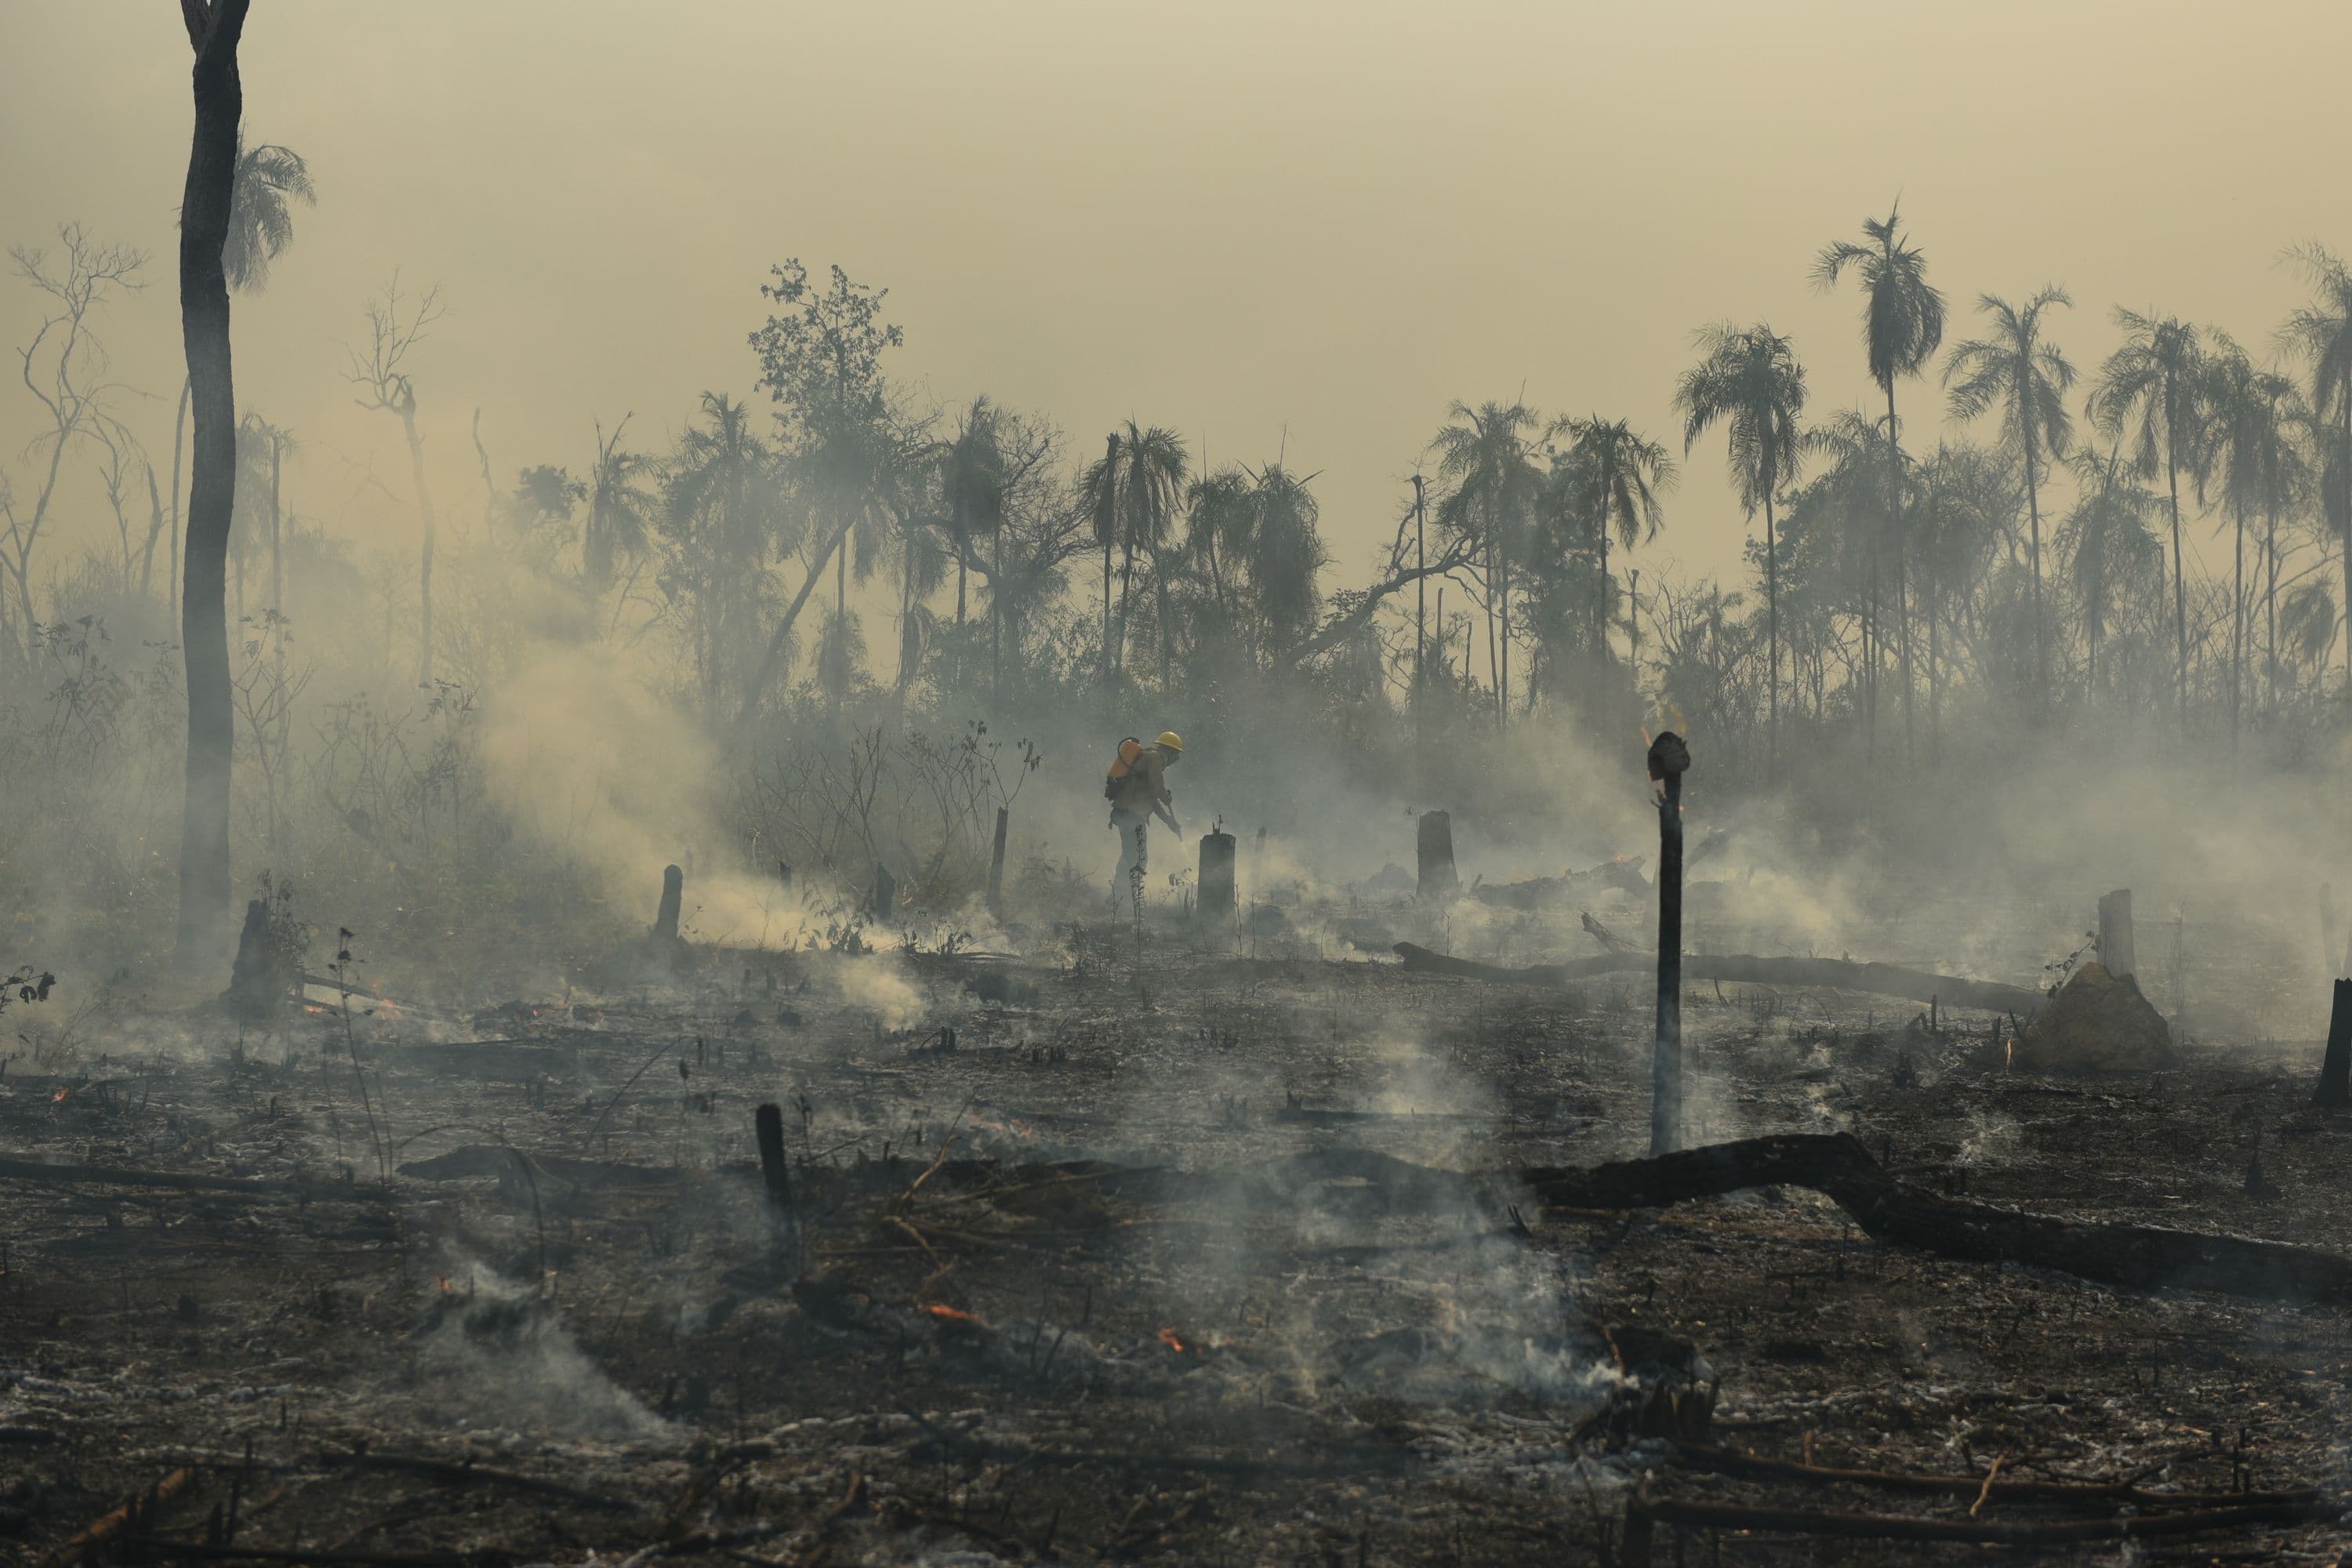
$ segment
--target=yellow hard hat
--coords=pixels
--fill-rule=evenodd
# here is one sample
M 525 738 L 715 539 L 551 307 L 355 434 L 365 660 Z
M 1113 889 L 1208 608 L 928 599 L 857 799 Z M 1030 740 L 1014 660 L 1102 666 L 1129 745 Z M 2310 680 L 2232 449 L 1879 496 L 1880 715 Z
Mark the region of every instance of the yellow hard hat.
M 1158 737 L 1156 744 L 1161 749 L 1181 754 L 1182 748 L 1181 737 L 1171 730 L 1163 732 Z

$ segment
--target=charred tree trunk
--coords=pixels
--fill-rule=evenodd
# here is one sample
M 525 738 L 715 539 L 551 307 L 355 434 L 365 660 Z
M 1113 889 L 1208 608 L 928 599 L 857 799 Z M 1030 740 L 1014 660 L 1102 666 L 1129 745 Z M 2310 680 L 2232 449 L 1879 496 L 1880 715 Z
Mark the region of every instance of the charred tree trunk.
M 2121 889 L 2103 896 L 2098 901 L 2098 951 L 2102 966 L 2117 978 L 2136 974 L 2136 969 L 2130 890 Z
M 651 935 L 656 946 L 666 948 L 677 942 L 682 910 L 682 891 L 683 873 L 679 867 L 674 864 L 665 867 L 661 894 Z
M 237 49 L 249 0 L 182 0 L 182 10 L 194 58 L 192 78 L 194 130 L 184 194 L 179 265 L 184 341 L 194 416 L 194 454 L 186 540 L 182 630 L 189 712 L 175 961 L 182 970 L 209 969 L 224 958 L 231 891 L 229 826 L 233 715 L 226 605 L 226 575 L 236 463 L 229 297 L 221 258 L 228 229 L 242 105 Z
M 1221 929 L 1232 920 L 1237 906 L 1236 866 L 1236 841 L 1233 836 L 1221 831 L 1203 836 L 1199 842 L 1199 910 L 1203 929 Z
M 1450 815 L 1443 810 L 1424 813 L 1418 818 L 1417 832 L 1418 893 L 1424 900 L 1451 900 L 1459 889 L 1451 835 Z
M 2331 1016 L 2315 1104 L 2327 1109 L 2344 1109 L 2352 1105 L 2352 980 L 2338 978 L 2334 981 Z
M 1680 736 L 1666 731 L 1649 747 L 1648 773 L 1660 784 L 1659 812 L 1661 837 L 1656 1002 L 1651 1147 L 1653 1156 L 1672 1152 L 1682 1145 L 1682 1072 L 1680 994 L 1682 976 L 1681 929 L 1684 846 L 1680 782 L 1691 761 Z
M 995 812 L 994 829 L 987 890 L 987 904 L 992 913 L 1002 917 L 1002 885 L 1006 855 L 1009 823 L 1009 808 L 1000 805 Z

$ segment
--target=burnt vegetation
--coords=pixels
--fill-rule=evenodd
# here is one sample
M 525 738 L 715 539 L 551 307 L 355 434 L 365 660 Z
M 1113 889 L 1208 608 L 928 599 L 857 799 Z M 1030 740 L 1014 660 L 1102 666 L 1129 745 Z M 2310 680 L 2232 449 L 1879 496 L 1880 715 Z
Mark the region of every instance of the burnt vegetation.
M 1287 447 L 1213 465 L 1168 409 L 1087 430 L 925 378 L 886 288 L 791 258 L 748 280 L 738 382 L 662 415 L 612 408 L 567 451 L 492 455 L 499 410 L 463 407 L 436 349 L 467 327 L 462 289 L 358 279 L 340 376 L 398 462 L 316 451 L 299 414 L 239 401 L 231 320 L 352 193 L 248 132 L 237 62 L 245 0 L 184 0 L 194 121 L 177 244 L 183 384 L 124 384 L 106 353 L 151 258 L 73 223 L 9 251 L 27 318 L 0 511 L 0 1555 L 27 1563 L 1476 1563 L 2037 1560 L 2330 1561 L 2347 1512 L 2341 1387 L 2352 1372 L 2352 978 L 2334 889 L 2352 683 L 2352 268 L 2321 244 L 2266 256 L 2308 287 L 2285 321 L 2221 325 L 2116 307 L 2099 354 L 2064 288 L 1946 298 L 1912 211 L 1890 208 L 1811 258 L 1810 284 L 1857 307 L 1858 346 L 1726 320 L 1658 346 L 1652 394 L 1681 426 L 1444 394 L 1379 516 L 1334 518 Z M 1184 831 L 1151 827 L 1139 906 L 1121 909 L 1102 784 L 1120 737 L 1159 733 Z M 1672 563 L 1687 466 L 1723 464 L 1738 524 L 1724 572 Z M 1807 373 L 1836 354 L 1867 372 L 1866 405 L 1823 408 Z

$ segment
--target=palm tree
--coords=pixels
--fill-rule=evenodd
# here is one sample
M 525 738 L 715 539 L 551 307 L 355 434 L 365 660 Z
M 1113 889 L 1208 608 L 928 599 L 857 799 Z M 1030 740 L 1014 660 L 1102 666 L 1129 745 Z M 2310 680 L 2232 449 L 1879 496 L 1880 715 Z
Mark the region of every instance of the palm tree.
M 2071 441 L 2073 422 L 2064 399 L 2078 374 L 2058 347 L 2042 335 L 2042 315 L 2050 306 L 2072 306 L 2071 297 L 2059 286 L 2046 285 L 2020 308 L 1989 293 L 1979 295 L 1979 310 L 1992 319 L 1991 335 L 1957 344 L 1947 361 L 1944 377 L 1954 418 L 1972 420 L 1997 405 L 2001 408 L 2004 437 L 2014 440 L 2021 456 L 2030 524 L 2037 678 L 2046 701 L 2049 677 L 2047 622 L 2043 599 L 2042 533 L 2038 489 L 2043 463 L 2063 458 Z
M 1887 413 L 1889 520 L 1895 542 L 1897 608 L 1907 755 L 1912 742 L 1913 680 L 1902 527 L 1900 436 L 1894 395 L 1896 377 L 1916 374 L 1929 363 L 1942 338 L 1945 308 L 1942 294 L 1926 280 L 1924 254 L 1901 238 L 1898 205 L 1883 220 L 1866 218 L 1862 225 L 1867 245 L 1838 240 L 1825 247 L 1814 262 L 1816 286 L 1829 289 L 1849 267 L 1859 274 L 1864 292 L 1864 338 L 1871 377 L 1884 391 Z M 1871 657 L 1872 698 L 1871 726 L 1874 736 L 1877 653 Z
M 1441 477 L 1454 487 L 1439 506 L 1440 525 L 1458 537 L 1478 541 L 1487 559 L 1485 570 L 1490 606 L 1487 621 L 1490 671 L 1495 682 L 1497 725 L 1507 727 L 1508 708 L 1511 563 L 1541 485 L 1526 436 L 1538 416 L 1522 403 L 1486 403 L 1475 410 L 1457 400 L 1449 407 L 1449 423 L 1433 441 Z
M 2326 427 L 2329 435 L 2322 443 L 2323 500 L 2328 522 L 2339 543 L 2344 580 L 2344 603 L 2352 616 L 2352 268 L 2327 249 L 2312 243 L 2288 253 L 2315 286 L 2315 300 L 2294 310 L 2278 334 L 2282 343 L 2307 359 L 2310 379 L 2310 403 L 2315 428 Z M 2347 701 L 2352 701 L 2352 631 L 2346 637 Z
M 975 398 L 964 412 L 961 427 L 940 459 L 940 489 L 944 525 L 957 557 L 957 626 L 965 624 L 969 586 L 966 562 L 973 541 L 983 536 L 992 541 L 995 552 L 992 578 L 1003 576 L 1003 536 L 1011 479 L 1002 431 L 1002 415 L 985 395 Z M 1001 693 L 1003 627 L 1001 595 L 991 593 L 992 686 Z
M 229 231 L 222 251 L 223 271 L 233 289 L 256 293 L 266 286 L 270 265 L 293 239 L 292 205 L 315 205 L 317 195 L 303 157 L 279 144 L 244 145 L 240 137 L 233 177 Z
M 2200 397 L 2210 413 L 2207 436 L 2211 462 L 2221 469 L 2221 493 L 2235 528 L 2231 694 L 2231 739 L 2234 749 L 2239 733 L 2248 612 L 2244 584 L 2246 524 L 2251 512 L 2264 512 L 2271 657 L 2275 659 L 2276 527 L 2278 515 L 2295 488 L 2302 466 L 2292 433 L 2297 399 L 2294 384 L 2284 376 L 2260 370 L 2233 341 L 2217 330 Z
M 1320 504 L 1307 487 L 1317 475 L 1293 476 L 1277 460 L 1254 473 L 1243 464 L 1222 468 L 1192 485 L 1188 500 L 1184 564 L 1204 580 L 1214 617 L 1233 634 L 1245 639 L 1252 655 L 1277 656 L 1314 630 L 1323 604 L 1318 576 L 1331 557 L 1318 531 Z
M 731 655 L 746 652 L 758 639 L 761 600 L 770 561 L 798 545 L 800 512 L 785 508 L 782 478 L 773 450 L 752 431 L 750 406 L 721 394 L 705 391 L 700 399 L 701 424 L 691 425 L 680 437 L 666 478 L 667 529 L 688 546 L 686 562 L 698 620 L 697 651 L 706 713 L 715 721 L 719 710 L 724 673 Z
M 612 585 L 616 562 L 643 552 L 650 535 L 657 502 L 644 482 L 655 472 L 655 461 L 646 454 L 621 450 L 620 444 L 630 416 L 625 415 L 608 437 L 596 423 L 597 455 L 587 485 L 587 515 L 583 534 L 583 583 L 593 605 Z
M 1927 683 L 1931 759 L 1940 759 L 1940 717 L 1946 658 L 1942 634 L 1948 605 L 1964 606 L 2002 536 L 2009 532 L 2015 513 L 2014 472 L 2003 455 L 1968 444 L 1941 443 L 1933 457 L 1917 466 L 1921 495 L 1915 510 L 1916 568 L 1921 584 L 1927 633 Z
M 1140 428 L 1130 419 L 1122 434 L 1109 436 L 1105 458 L 1088 468 L 1082 480 L 1104 556 L 1103 618 L 1105 689 L 1115 671 L 1122 665 L 1136 552 L 1155 552 L 1166 544 L 1182 498 L 1189 456 L 1181 437 L 1163 427 Z M 1111 624 L 1109 584 L 1114 546 L 1120 553 L 1119 610 L 1116 633 Z
M 1611 593 L 1607 551 L 1612 529 L 1626 550 L 1656 538 L 1664 523 L 1660 494 L 1673 488 L 1679 475 L 1665 447 L 1635 433 L 1626 419 L 1609 421 L 1595 416 L 1559 422 L 1554 430 L 1568 436 L 1570 468 L 1590 487 L 1580 509 L 1590 517 L 1598 551 L 1601 588 L 1605 596 Z M 1598 652 L 1604 667 L 1610 658 L 1605 607 L 1593 624 Z
M 2088 655 L 2087 689 L 2095 697 L 2100 692 L 2099 664 L 2103 638 L 2118 590 L 2153 574 L 2160 593 L 2164 548 L 2148 528 L 2158 498 L 2132 482 L 2118 445 L 2104 455 L 2089 450 L 2077 451 L 2072 461 L 2079 499 L 2059 531 L 2062 557 L 2070 563 L 2072 584 L 2084 610 Z
M 1695 338 L 1702 360 L 1680 377 L 1673 405 L 1683 416 L 1686 456 L 1700 437 L 1719 421 L 1727 426 L 1729 474 L 1748 518 L 1762 509 L 1766 522 L 1768 759 L 1776 759 L 1780 679 L 1779 589 L 1774 501 L 1779 491 L 1797 479 L 1802 442 L 1798 423 L 1805 399 L 1804 374 L 1790 341 L 1762 323 L 1742 329 L 1725 322 L 1699 330 Z
M 2179 479 L 2184 461 L 2200 473 L 2198 458 L 2201 351 L 2195 328 L 2176 319 L 2117 308 L 2114 316 L 2126 341 L 2105 360 L 2086 410 L 2102 433 L 2127 443 L 2135 473 L 2150 478 L 2161 468 L 2168 482 L 2174 574 L 2177 691 L 2183 736 L 2188 721 L 2187 639 Z
M 232 291 L 257 293 L 266 287 L 270 266 L 294 238 L 293 205 L 316 205 L 315 189 L 302 156 L 276 143 L 247 147 L 240 130 L 231 176 L 228 228 L 221 251 L 222 271 Z M 173 421 L 173 453 L 171 479 L 173 583 L 176 583 L 180 529 L 180 472 L 183 428 L 189 405 L 189 388 L 184 379 Z

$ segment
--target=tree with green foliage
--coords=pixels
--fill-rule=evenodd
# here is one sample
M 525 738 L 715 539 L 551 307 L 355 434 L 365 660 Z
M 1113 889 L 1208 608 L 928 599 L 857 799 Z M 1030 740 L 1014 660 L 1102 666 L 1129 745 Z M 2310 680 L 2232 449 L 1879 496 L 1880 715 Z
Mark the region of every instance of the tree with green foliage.
M 1452 487 L 1437 507 L 1442 533 L 1476 542 L 1487 605 L 1486 631 L 1498 730 L 1507 730 L 1513 564 L 1532 521 L 1544 479 L 1534 463 L 1528 433 L 1538 424 L 1538 415 L 1522 402 L 1488 402 L 1475 409 L 1458 399 L 1449 409 L 1449 422 L 1432 441 L 1440 478 Z
M 1107 696 L 1124 667 L 1136 555 L 1155 555 L 1168 544 L 1183 499 L 1190 457 L 1181 437 L 1161 426 L 1142 427 L 1130 419 L 1122 432 L 1109 435 L 1104 458 L 1088 468 L 1080 482 L 1103 555 L 1103 623 L 1102 677 Z M 1114 552 L 1118 556 L 1118 609 L 1113 625 L 1110 586 Z M 1165 665 L 1165 632 L 1162 628 L 1162 661 Z
M 2347 617 L 2352 617 L 2352 271 L 2339 257 L 2315 243 L 2289 251 L 2289 257 L 2305 273 L 2315 289 L 2313 300 L 2293 311 L 2278 335 L 2282 345 L 2305 357 L 2309 378 L 2309 401 L 2318 448 L 2317 468 L 2326 521 L 2337 544 L 2343 574 L 2343 602 Z M 2346 635 L 2346 700 L 2352 704 L 2352 624 Z
M 2195 327 L 2180 321 L 2118 307 L 2114 318 L 2126 335 L 2124 343 L 2106 358 L 2088 403 L 2088 414 L 2102 433 L 2120 442 L 2137 477 L 2151 478 L 2160 470 L 2167 479 L 2173 559 L 2177 693 L 2180 724 L 2185 737 L 2189 717 L 2187 611 L 2179 480 L 2185 466 L 2195 479 L 2203 471 L 2200 435 L 2204 415 L 2202 351 Z
M 1726 322 L 1701 329 L 1695 336 L 1702 359 L 1678 380 L 1673 405 L 1683 416 L 1686 456 L 1706 431 L 1721 423 L 1727 435 L 1727 464 L 1734 489 L 1748 518 L 1761 509 L 1766 521 L 1764 562 L 1767 596 L 1767 761 L 1777 759 L 1780 678 L 1779 581 L 1774 503 L 1780 489 L 1796 481 L 1801 462 L 1802 438 L 1799 423 L 1806 395 L 1804 373 L 1790 340 L 1761 322 L 1741 329 Z
M 878 563 L 898 515 L 917 502 L 924 430 L 896 405 L 882 362 L 888 350 L 903 345 L 903 331 L 880 314 L 888 291 L 856 283 L 835 264 L 827 289 L 812 286 L 804 265 L 793 258 L 774 268 L 761 293 L 782 308 L 749 339 L 762 366 L 759 384 L 775 404 L 782 453 L 797 493 L 819 525 L 802 545 L 808 575 L 771 633 L 766 652 L 744 696 L 738 724 L 748 724 L 779 667 L 810 592 L 831 563 L 837 590 L 826 645 L 835 656 L 824 673 L 837 710 L 857 645 L 846 596 L 851 570 L 864 582 Z
M 1895 548 L 1899 647 L 1907 752 L 1912 744 L 1913 679 L 1903 522 L 1901 440 L 1894 391 L 1896 379 L 1919 374 L 1930 361 L 1942 340 L 1945 309 L 1942 294 L 1927 281 L 1925 255 L 1902 237 L 1897 206 L 1883 220 L 1866 218 L 1862 226 L 1866 244 L 1838 240 L 1825 247 L 1815 260 L 1816 286 L 1827 290 L 1850 268 L 1860 278 L 1864 295 L 1864 338 L 1870 376 L 1884 391 L 1888 433 L 1888 518 Z M 1869 731 L 1874 735 L 1878 651 L 1874 641 L 1870 658 L 1872 698 Z
M 1677 468 L 1663 445 L 1640 436 L 1626 419 L 1607 420 L 1597 415 L 1557 422 L 1553 432 L 1565 438 L 1568 470 L 1580 481 L 1581 493 L 1575 498 L 1576 510 L 1591 531 L 1602 591 L 1613 596 L 1608 552 L 1612 531 L 1627 551 L 1655 539 L 1664 523 L 1661 496 L 1673 488 L 1678 478 Z M 1594 620 L 1594 651 L 1605 668 L 1611 658 L 1607 637 L 1608 605 L 1605 602 Z
M 2014 443 L 2021 460 L 2030 530 L 2030 563 L 2032 575 L 2037 678 L 2045 693 L 2050 677 L 2048 626 L 2043 594 L 2042 528 L 2039 486 L 2049 464 L 2065 458 L 2074 429 L 2065 397 L 2076 380 L 2076 369 L 2042 331 L 2042 314 L 2053 307 L 2072 307 L 2064 289 L 2049 284 L 2019 307 L 1988 292 L 1979 296 L 1979 310 L 1991 320 L 1989 335 L 1955 345 L 1943 374 L 1953 418 L 1969 421 L 1999 407 L 2003 438 Z

